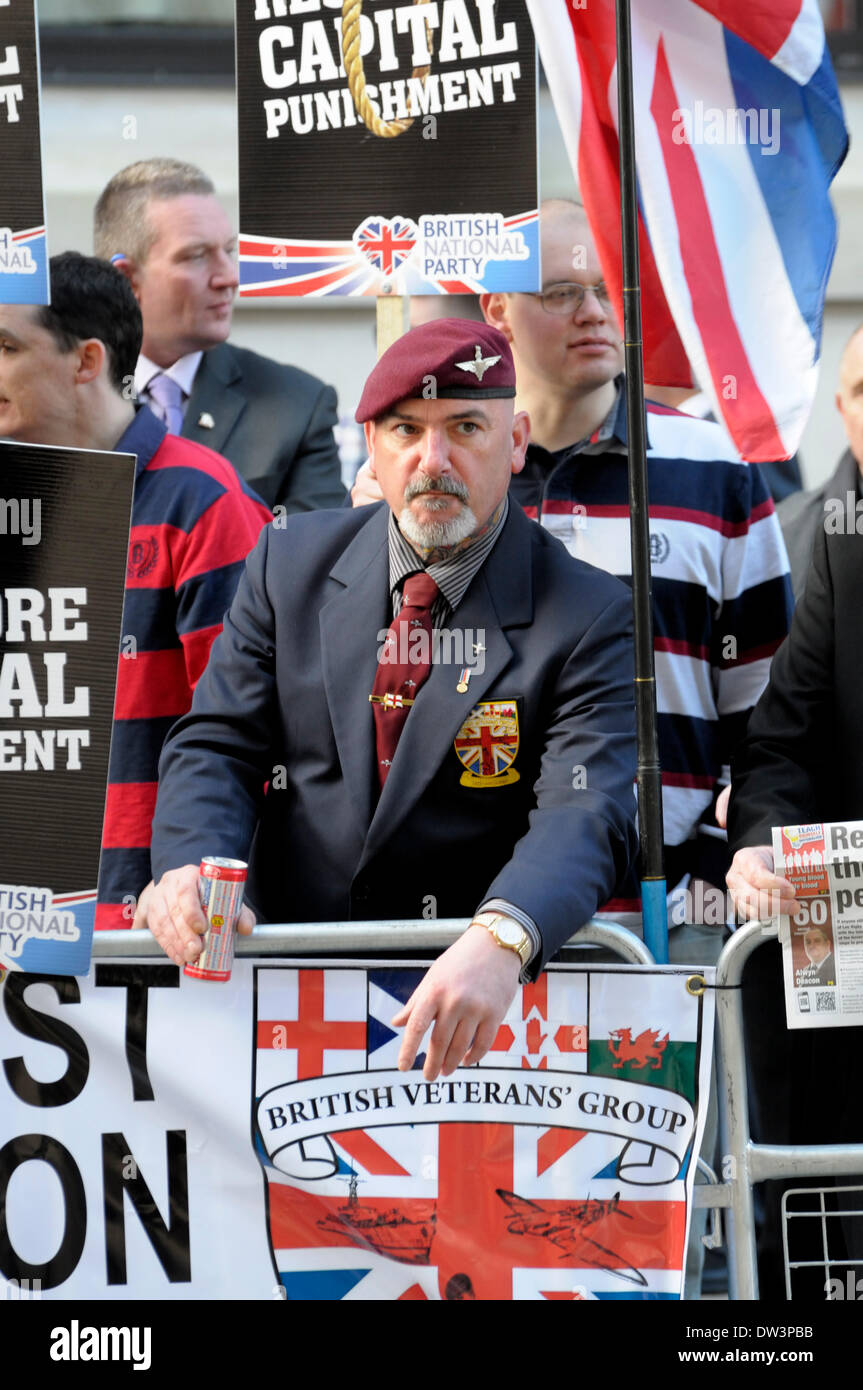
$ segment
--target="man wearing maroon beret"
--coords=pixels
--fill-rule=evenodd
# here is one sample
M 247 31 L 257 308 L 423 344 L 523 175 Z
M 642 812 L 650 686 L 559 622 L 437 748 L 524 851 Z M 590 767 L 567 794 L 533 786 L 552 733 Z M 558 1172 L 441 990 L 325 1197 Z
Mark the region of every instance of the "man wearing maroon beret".
M 472 925 L 431 967 L 393 1025 L 405 1028 L 399 1066 L 410 1069 L 430 1024 L 434 1025 L 424 1068 L 427 1079 L 479 1060 L 492 1043 L 520 977 L 530 979 L 612 892 L 634 856 L 634 730 L 629 593 L 620 582 L 568 556 L 563 546 L 508 503 L 507 482 L 524 465 L 529 419 L 514 410 L 514 366 L 504 336 L 488 325 L 444 319 L 413 330 L 391 347 L 370 375 L 358 409 L 383 505 L 290 517 L 286 528 L 265 527 L 188 714 L 172 729 L 163 754 L 153 841 L 154 885 L 141 900 L 136 925 L 147 923 L 177 964 L 196 957 L 205 923 L 197 899 L 198 866 L 204 854 L 249 860 L 248 900 L 267 922 L 469 917 Z

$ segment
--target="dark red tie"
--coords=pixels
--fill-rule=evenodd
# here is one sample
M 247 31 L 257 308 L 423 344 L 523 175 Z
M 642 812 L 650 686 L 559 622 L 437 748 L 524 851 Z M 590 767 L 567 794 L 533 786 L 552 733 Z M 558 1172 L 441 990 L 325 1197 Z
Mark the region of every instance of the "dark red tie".
M 402 730 L 419 689 L 428 676 L 431 666 L 432 632 L 431 609 L 439 591 L 434 579 L 423 570 L 409 576 L 403 585 L 403 601 L 399 616 L 392 621 L 382 652 L 371 696 L 376 732 L 377 763 L 380 787 L 385 783 Z

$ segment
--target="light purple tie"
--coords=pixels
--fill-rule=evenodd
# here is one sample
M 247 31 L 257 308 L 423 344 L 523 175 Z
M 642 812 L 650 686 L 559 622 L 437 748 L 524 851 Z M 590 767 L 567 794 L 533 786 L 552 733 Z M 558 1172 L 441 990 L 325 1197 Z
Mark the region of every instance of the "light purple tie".
M 166 425 L 170 433 L 178 435 L 182 432 L 184 413 L 184 390 L 172 377 L 160 371 L 152 377 L 147 386 L 147 391 L 155 413 Z

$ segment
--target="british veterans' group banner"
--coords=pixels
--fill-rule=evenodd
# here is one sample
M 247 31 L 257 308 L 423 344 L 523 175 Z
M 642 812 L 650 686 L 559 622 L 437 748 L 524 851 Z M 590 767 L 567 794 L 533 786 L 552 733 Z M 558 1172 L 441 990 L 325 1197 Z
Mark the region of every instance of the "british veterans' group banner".
M 107 781 L 135 461 L 132 456 L 0 442 L 0 690 L 0 969 L 84 975 L 89 965 Z M 138 654 L 127 649 L 124 659 L 135 660 Z
M 535 43 L 524 0 L 400 0 L 236 0 L 241 296 L 297 296 L 458 293 L 500 290 L 536 291 L 539 287 Z
M 396 1069 L 400 1038 L 389 1022 L 417 984 L 420 966 L 387 962 L 255 962 L 242 957 L 226 987 L 190 979 L 169 962 L 98 961 L 88 981 L 8 976 L 0 1019 L 3 1101 L 0 1107 L 0 1272 L 6 1281 L 38 1281 L 41 1296 L 74 1299 L 497 1300 L 672 1300 L 681 1297 L 688 1210 L 708 1088 L 713 1026 L 713 991 L 691 996 L 680 968 L 556 966 L 519 990 L 484 1062 L 434 1082 Z M 45 1043 L 63 1056 L 59 1079 L 43 1082 Z
M 667 385 L 689 385 L 693 371 L 745 460 L 761 462 L 788 457 L 797 449 L 815 394 L 825 293 L 837 237 L 828 188 L 847 150 L 847 136 L 817 0 L 773 0 L 767 5 L 741 0 L 631 0 L 633 95 L 638 186 L 645 381 Z M 606 276 L 622 315 L 615 28 L 615 0 L 527 0 L 547 78 Z
M 49 296 L 45 219 L 43 196 L 39 107 L 40 95 L 35 0 L 1 0 L 0 5 L 0 178 L 0 303 L 48 304 Z

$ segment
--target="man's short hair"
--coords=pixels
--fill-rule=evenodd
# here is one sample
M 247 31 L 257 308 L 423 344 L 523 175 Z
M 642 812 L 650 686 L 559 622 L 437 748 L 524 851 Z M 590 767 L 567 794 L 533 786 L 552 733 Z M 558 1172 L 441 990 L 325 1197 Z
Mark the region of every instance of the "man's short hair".
M 62 351 L 71 351 L 79 341 L 90 338 L 100 339 L 107 351 L 111 384 L 119 391 L 133 378 L 143 336 L 142 316 L 136 298 L 126 278 L 106 261 L 74 252 L 52 256 L 49 263 L 50 273 L 51 305 L 36 308 L 38 322 L 49 331 Z
M 153 199 L 170 199 L 186 195 L 210 196 L 215 193 L 214 185 L 207 175 L 194 165 L 170 158 L 155 158 L 134 163 L 115 174 L 101 193 L 94 211 L 94 248 L 97 256 L 108 259 L 117 254 L 123 254 L 143 264 L 153 244 L 154 234 L 147 215 L 148 204 Z
M 863 331 L 863 324 L 859 322 L 845 342 L 840 360 L 840 372 L 844 363 L 846 355 L 854 342 Z

